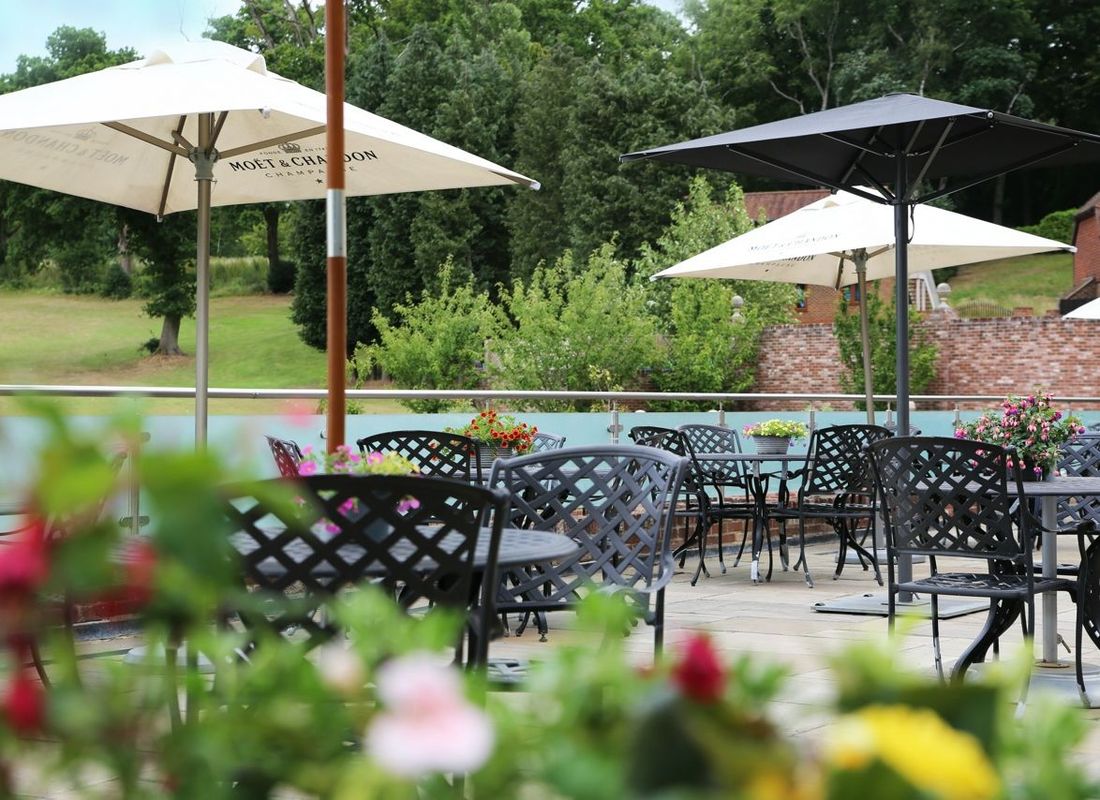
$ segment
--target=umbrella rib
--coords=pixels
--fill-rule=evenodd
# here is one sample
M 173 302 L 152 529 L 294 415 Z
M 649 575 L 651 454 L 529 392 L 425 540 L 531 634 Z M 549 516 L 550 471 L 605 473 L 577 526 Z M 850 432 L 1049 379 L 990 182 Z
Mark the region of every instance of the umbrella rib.
M 161 199 L 158 207 L 157 218 L 163 218 L 168 194 L 174 169 L 174 163 L 177 156 L 176 153 L 171 153 L 166 171 L 166 175 L 163 183 Z M 186 115 L 180 115 L 177 127 L 173 133 L 173 138 L 175 139 L 180 136 L 186 120 Z
M 822 133 L 822 138 L 832 140 L 844 145 L 847 147 L 861 151 L 860 158 L 864 154 L 870 154 L 876 156 L 888 158 L 893 154 L 889 151 L 881 150 L 877 150 L 871 147 L 870 143 L 866 144 L 832 133 Z M 872 142 L 881 130 L 881 125 L 880 127 L 871 138 Z
M 761 163 L 771 167 L 783 170 L 800 178 L 823 185 L 838 191 L 853 191 L 853 193 L 860 194 L 868 199 L 875 199 L 870 193 L 861 193 L 840 185 L 835 181 L 777 160 L 745 151 L 733 145 L 725 145 L 726 149 L 730 152 Z M 877 200 L 881 203 L 881 197 Z
M 923 179 L 927 171 L 930 167 L 942 148 L 943 144 L 955 124 L 955 119 L 951 118 L 945 126 L 936 143 L 933 147 L 918 174 L 912 184 L 914 186 L 918 186 Z
M 958 186 L 945 188 L 914 200 L 914 203 L 924 203 L 970 187 L 1015 170 L 1031 166 L 1047 159 L 1051 158 L 1075 147 L 1079 144 L 1079 140 L 1075 139 L 1037 155 L 1028 157 L 992 172 L 983 174 L 972 180 Z
M 166 142 L 152 135 L 118 122 L 103 122 L 100 124 L 165 150 L 172 153 L 186 157 L 188 153 L 177 145 Z
M 219 115 L 212 132 L 210 146 L 214 147 L 224 124 L 227 118 L 229 111 L 222 111 Z
M 893 198 L 893 193 L 889 191 L 883 183 L 875 178 L 861 163 L 858 162 L 853 165 L 853 171 L 858 171 L 860 175 L 876 188 L 887 200 Z M 844 181 L 846 183 L 850 176 L 845 176 Z
M 284 135 L 219 152 L 219 158 L 226 158 L 284 143 L 314 136 L 325 132 L 327 126 L 321 125 L 294 133 Z

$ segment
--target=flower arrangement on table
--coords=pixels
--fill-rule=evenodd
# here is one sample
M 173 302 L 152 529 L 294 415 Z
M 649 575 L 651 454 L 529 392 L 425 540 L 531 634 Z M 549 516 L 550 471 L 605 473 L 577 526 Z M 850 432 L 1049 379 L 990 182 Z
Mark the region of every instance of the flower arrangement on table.
M 499 414 L 494 410 L 490 409 L 481 412 L 462 428 L 446 427 L 444 431 L 465 436 L 491 447 L 510 449 L 517 454 L 527 454 L 532 448 L 537 427 L 521 422 L 517 422 L 513 415 Z
M 408 459 L 395 452 L 371 452 L 364 455 L 354 452 L 348 445 L 339 445 L 333 453 L 318 453 L 310 444 L 302 448 L 302 459 L 298 467 L 298 475 L 303 476 L 322 474 L 370 475 L 406 475 L 419 473 L 418 468 Z M 419 507 L 419 501 L 412 497 L 407 497 L 398 502 L 397 511 L 402 514 Z M 357 510 L 357 501 L 351 497 L 338 508 L 342 514 L 347 515 Z M 340 528 L 330 522 L 325 522 L 328 533 L 338 533 Z
M 775 419 L 744 425 L 743 431 L 745 435 L 753 437 L 775 437 L 789 439 L 804 439 L 808 434 L 808 430 L 805 424 L 799 421 Z
M 418 468 L 408 459 L 395 452 L 372 452 L 364 455 L 354 452 L 348 445 L 340 445 L 333 453 L 317 452 L 312 446 L 308 445 L 302 448 L 302 459 L 298 468 L 298 475 L 305 476 L 320 474 L 384 475 L 404 475 L 418 473 Z
M 1005 467 L 1040 477 L 1054 469 L 1060 457 L 1061 446 L 1086 430 L 1076 415 L 1065 415 L 1051 407 L 1053 396 L 1049 393 L 1037 393 L 1023 397 L 1011 395 L 1003 400 L 999 408 L 987 410 L 976 420 L 962 425 L 955 430 L 955 438 L 964 438 L 1014 448 L 1016 452 L 1015 460 L 1010 456 Z

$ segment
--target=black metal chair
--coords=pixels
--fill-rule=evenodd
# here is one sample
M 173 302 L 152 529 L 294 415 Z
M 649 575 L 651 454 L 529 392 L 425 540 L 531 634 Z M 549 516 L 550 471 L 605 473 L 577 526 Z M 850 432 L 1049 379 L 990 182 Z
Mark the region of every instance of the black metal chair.
M 478 442 L 464 435 L 428 430 L 403 430 L 383 432 L 358 439 L 356 443 L 362 453 L 375 452 L 395 452 L 411 461 L 423 475 L 448 478 L 469 482 L 477 481 L 480 477 L 482 466 Z
M 559 449 L 565 446 L 566 437 L 561 435 L 539 431 L 534 435 L 530 452 L 543 452 L 548 450 Z
M 635 444 L 660 449 L 689 459 L 689 467 L 681 486 L 681 492 L 671 498 L 671 516 L 684 520 L 684 533 L 682 542 L 673 553 L 673 559 L 679 558 L 680 568 L 684 566 L 689 549 L 694 545 L 698 548 L 699 559 L 691 581 L 691 586 L 695 586 L 701 574 L 711 577 L 705 561 L 707 535 L 715 518 L 712 499 L 706 488 L 708 477 L 694 456 L 687 438 L 682 432 L 672 428 L 645 425 L 633 427 L 628 434 Z M 718 547 L 722 573 L 726 572 L 720 541 Z
M 686 438 L 695 462 L 705 475 L 705 488 L 712 491 L 717 505 L 711 504 L 711 515 L 718 523 L 718 552 L 721 572 L 726 573 L 722 541 L 723 537 L 723 522 L 730 519 L 743 521 L 742 541 L 739 553 L 743 551 L 758 511 L 751 487 L 752 475 L 741 462 L 720 459 L 710 460 L 700 456 L 743 452 L 739 435 L 734 429 L 706 424 L 684 424 L 677 428 Z
M 299 466 L 303 458 L 303 454 L 299 445 L 294 441 L 266 435 L 265 438 L 268 443 L 273 458 L 281 476 L 286 477 L 297 477 Z
M 648 447 L 617 445 L 613 446 L 565 448 L 498 460 L 493 467 L 489 485 L 506 490 L 511 497 L 505 523 L 511 527 L 560 532 L 582 545 L 577 554 L 552 565 L 511 572 L 500 582 L 497 606 L 501 613 L 545 612 L 568 609 L 585 593 L 597 590 L 625 590 L 644 621 L 653 626 L 655 653 L 663 646 L 664 591 L 674 572 L 669 542 L 672 518 L 668 511 L 688 469 L 688 459 Z
M 884 584 L 876 557 L 862 546 L 858 531 L 873 529 L 876 508 L 876 495 L 865 452 L 868 445 L 890 437 L 890 431 L 882 426 L 855 424 L 817 428 L 811 433 L 806 467 L 791 473 L 791 477 L 801 477 L 802 481 L 794 504 L 788 504 L 784 497 L 776 507 L 769 509 L 769 517 L 780 520 L 795 519 L 799 522 L 800 557 L 794 568 L 802 564 L 807 584 L 813 588 L 813 580 L 806 562 L 805 547 L 805 530 L 807 519 L 825 520 L 838 535 L 839 549 L 834 579 L 841 575 L 849 547 L 854 549 L 864 570 L 873 567 L 875 578 L 879 585 Z
M 231 541 L 238 554 L 243 578 L 255 588 L 228 612 L 236 614 L 247 629 L 263 629 L 281 633 L 298 628 L 308 633 L 307 647 L 317 646 L 335 633 L 332 621 L 319 612 L 338 591 L 368 582 L 381 583 L 405 609 L 420 601 L 470 612 L 468 665 L 484 665 L 496 596 L 496 561 L 506 494 L 455 481 L 421 476 L 374 476 L 316 475 L 288 481 L 277 479 L 227 490 L 226 514 L 232 525 Z M 479 589 L 474 556 L 482 548 L 483 582 Z M 456 646 L 456 659 L 462 661 L 462 641 Z M 245 655 L 257 643 L 254 639 L 244 650 Z
M 1024 494 L 1017 475 L 1015 496 L 1008 489 L 1004 458 L 1013 451 L 987 443 L 943 437 L 902 437 L 872 443 L 869 448 L 872 470 L 883 504 L 888 556 L 888 612 L 891 631 L 896 617 L 896 598 L 899 591 L 926 594 L 930 597 L 935 666 L 942 680 L 943 670 L 939 634 L 938 599 L 940 595 L 990 598 L 990 612 L 983 632 L 958 660 L 951 676 L 960 680 L 971 663 L 984 660 L 986 653 L 1022 614 L 1025 636 L 1035 631 L 1035 594 L 1059 589 L 1075 594 L 1074 582 L 1063 579 L 1044 579 L 1034 574 L 1031 548 L 1037 524 L 1025 505 L 1014 501 Z M 899 581 L 894 568 L 897 556 L 926 556 L 931 571 L 928 577 Z M 938 558 L 967 559 L 984 562 L 985 572 L 941 572 L 938 567 Z

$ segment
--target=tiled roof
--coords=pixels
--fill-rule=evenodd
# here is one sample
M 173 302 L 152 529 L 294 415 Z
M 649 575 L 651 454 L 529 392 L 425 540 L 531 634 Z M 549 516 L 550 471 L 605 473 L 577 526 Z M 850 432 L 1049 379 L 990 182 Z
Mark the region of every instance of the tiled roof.
M 744 197 L 746 208 L 751 219 L 756 220 L 763 214 L 765 220 L 769 222 L 791 213 L 809 204 L 828 196 L 831 192 L 826 189 L 807 189 L 803 190 L 761 192 L 745 193 Z

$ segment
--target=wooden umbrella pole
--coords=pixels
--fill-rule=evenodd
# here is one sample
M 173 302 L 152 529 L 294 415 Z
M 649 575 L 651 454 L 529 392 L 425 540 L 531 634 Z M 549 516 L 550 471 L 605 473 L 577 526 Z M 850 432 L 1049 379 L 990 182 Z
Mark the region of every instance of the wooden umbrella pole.
M 326 150 L 327 288 L 327 360 L 328 380 L 326 443 L 330 453 L 344 443 L 346 403 L 347 301 L 346 216 L 344 154 L 344 51 L 345 33 L 343 0 L 328 0 L 325 5 L 325 48 L 327 111 Z

